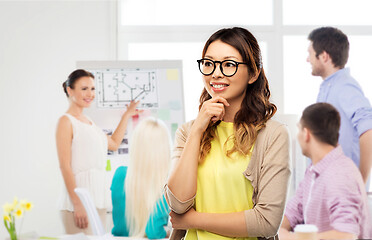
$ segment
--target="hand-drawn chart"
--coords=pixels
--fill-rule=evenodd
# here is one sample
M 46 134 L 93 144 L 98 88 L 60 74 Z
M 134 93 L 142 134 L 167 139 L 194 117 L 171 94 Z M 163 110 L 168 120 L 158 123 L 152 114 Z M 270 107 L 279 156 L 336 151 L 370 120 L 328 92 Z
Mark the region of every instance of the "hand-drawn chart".
M 132 100 L 140 101 L 140 105 L 139 108 L 159 108 L 158 93 L 158 84 L 157 73 L 155 69 L 107 69 L 105 70 L 92 70 L 91 72 L 95 75 L 96 81 L 96 90 L 97 108 L 122 108 Z

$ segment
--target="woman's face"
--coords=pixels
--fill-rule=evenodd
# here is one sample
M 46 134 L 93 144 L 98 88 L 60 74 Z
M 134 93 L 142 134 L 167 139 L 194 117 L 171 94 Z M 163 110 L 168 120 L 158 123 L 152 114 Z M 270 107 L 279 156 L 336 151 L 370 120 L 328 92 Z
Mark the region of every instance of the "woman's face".
M 247 65 L 243 64 L 239 64 L 237 71 L 233 76 L 227 77 L 223 75 L 220 69 L 220 64 L 216 62 L 216 67 L 212 75 L 207 76 L 203 75 L 204 82 L 205 88 L 209 94 L 213 97 L 219 96 L 224 98 L 231 104 L 235 103 L 240 104 L 245 96 L 245 91 L 249 81 L 248 70 Z M 237 62 L 243 62 L 243 59 L 238 50 L 230 45 L 223 42 L 218 39 L 210 44 L 208 48 L 204 57 L 205 58 L 215 61 L 233 60 Z
M 75 82 L 75 84 L 74 89 L 70 88 L 68 88 L 68 92 L 70 100 L 75 104 L 80 107 L 85 108 L 89 107 L 93 101 L 95 97 L 95 88 L 94 79 L 90 77 L 82 77 Z

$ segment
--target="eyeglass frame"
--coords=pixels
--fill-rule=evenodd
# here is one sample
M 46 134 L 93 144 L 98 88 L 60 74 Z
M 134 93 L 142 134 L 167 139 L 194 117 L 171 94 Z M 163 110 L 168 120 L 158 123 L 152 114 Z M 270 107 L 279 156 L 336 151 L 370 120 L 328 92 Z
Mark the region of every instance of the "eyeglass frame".
M 228 60 L 219 61 L 215 61 L 207 58 L 203 58 L 198 60 L 197 59 L 199 70 L 203 75 L 208 76 L 213 74 L 216 69 L 216 63 L 219 63 L 220 65 L 220 70 L 223 75 L 227 77 L 231 77 L 235 75 L 238 70 L 238 68 L 239 64 L 243 64 L 247 65 L 247 63 L 242 62 L 238 62 L 234 60 L 226 59 Z M 211 73 L 210 74 L 206 74 L 202 72 L 200 65 L 200 64 L 203 60 L 207 60 L 213 62 L 214 67 Z M 236 65 L 236 69 L 234 73 L 230 75 L 226 75 L 223 70 L 222 63 L 227 62 L 229 62 L 227 61 L 234 62 Z

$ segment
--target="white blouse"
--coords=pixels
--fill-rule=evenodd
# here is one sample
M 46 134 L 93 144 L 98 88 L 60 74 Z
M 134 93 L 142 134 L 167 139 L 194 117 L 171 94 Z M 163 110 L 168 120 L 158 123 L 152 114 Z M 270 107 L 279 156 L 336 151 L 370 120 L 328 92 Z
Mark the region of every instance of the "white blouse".
M 92 124 L 89 124 L 82 122 L 71 115 L 66 113 L 64 115 L 68 117 L 72 124 L 73 132 L 73 136 L 71 150 L 71 165 L 77 187 L 82 187 L 88 189 L 97 208 L 101 209 L 109 206 L 108 198 L 109 190 L 106 186 L 105 164 L 106 164 L 108 145 L 106 134 L 89 119 Z M 68 194 L 65 184 L 64 183 L 60 206 L 60 210 L 66 210 L 73 211 L 73 205 Z

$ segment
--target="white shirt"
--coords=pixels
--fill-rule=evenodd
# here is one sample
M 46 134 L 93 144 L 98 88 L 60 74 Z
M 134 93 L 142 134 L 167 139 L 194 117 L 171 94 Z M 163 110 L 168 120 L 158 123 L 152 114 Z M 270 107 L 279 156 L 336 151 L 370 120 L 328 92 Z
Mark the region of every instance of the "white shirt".
M 105 165 L 106 163 L 108 146 L 106 134 L 99 128 L 88 118 L 92 124 L 89 124 L 82 122 L 71 115 L 66 113 L 64 115 L 68 117 L 71 122 L 73 130 L 73 136 L 71 148 L 71 165 L 77 187 L 82 187 L 88 189 L 97 208 L 101 209 L 108 207 L 107 195 L 109 194 L 109 190 L 106 186 Z M 73 211 L 73 205 L 70 199 L 65 186 L 61 197 L 60 210 L 66 210 Z

